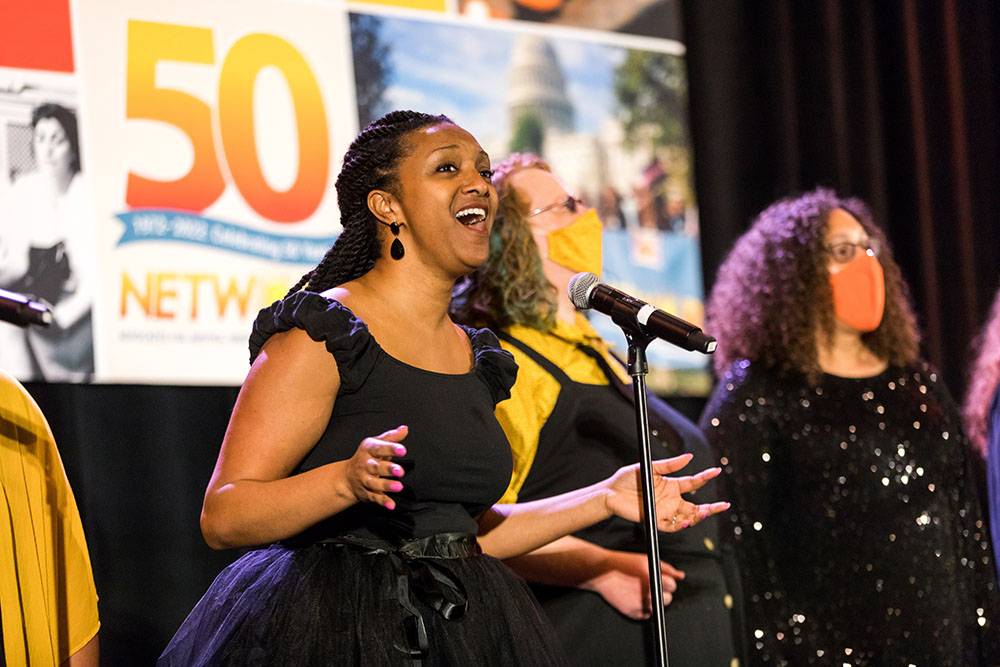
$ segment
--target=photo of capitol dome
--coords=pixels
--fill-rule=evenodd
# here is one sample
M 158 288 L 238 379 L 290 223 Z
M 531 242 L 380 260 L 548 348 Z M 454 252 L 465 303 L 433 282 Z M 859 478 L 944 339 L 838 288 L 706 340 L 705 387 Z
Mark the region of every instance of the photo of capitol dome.
M 448 116 L 475 134 L 495 165 L 514 152 L 531 152 L 543 157 L 577 197 L 595 209 L 605 228 L 603 277 L 689 321 L 700 322 L 703 316 L 698 217 L 691 178 L 683 43 L 563 28 L 540 31 L 525 23 L 500 29 L 489 21 L 423 21 L 366 15 L 352 18 L 355 30 L 365 30 L 356 42 L 383 56 L 366 60 L 363 53 L 355 53 L 355 80 L 366 99 L 378 101 L 359 120 L 393 108 L 410 108 Z M 708 378 L 703 359 L 688 357 L 686 352 L 655 343 L 649 348 L 650 385 L 663 392 L 697 394 L 706 390 Z M 607 340 L 616 340 L 622 335 L 610 320 L 593 322 Z
M 540 121 L 547 133 L 571 133 L 574 129 L 574 110 L 566 91 L 566 80 L 555 53 L 548 40 L 537 35 L 522 35 L 515 42 L 512 50 L 507 79 L 507 110 L 512 119 L 522 118 L 526 115 L 533 115 Z

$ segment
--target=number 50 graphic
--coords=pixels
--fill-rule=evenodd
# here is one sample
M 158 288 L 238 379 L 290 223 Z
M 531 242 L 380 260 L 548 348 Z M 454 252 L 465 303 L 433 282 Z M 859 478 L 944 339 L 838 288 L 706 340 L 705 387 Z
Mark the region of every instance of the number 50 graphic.
M 325 193 L 329 167 L 329 139 L 324 106 L 317 81 L 302 55 L 289 42 L 272 35 L 258 33 L 244 36 L 231 46 L 219 72 L 218 123 L 222 150 L 234 183 L 248 205 L 264 218 L 278 222 L 295 222 L 305 219 L 317 209 Z M 212 30 L 203 28 L 136 21 L 128 21 L 126 118 L 163 121 L 185 132 L 192 144 L 194 158 L 189 173 L 174 181 L 154 180 L 129 172 L 125 200 L 131 208 L 164 207 L 202 211 L 218 199 L 226 187 L 212 133 L 212 108 L 202 99 L 184 92 L 155 86 L 156 63 L 166 61 L 211 65 L 215 62 Z M 265 67 L 276 67 L 287 80 L 295 112 L 298 141 L 298 163 L 295 182 L 285 191 L 273 190 L 264 178 L 257 153 L 254 126 L 253 94 L 257 74 Z

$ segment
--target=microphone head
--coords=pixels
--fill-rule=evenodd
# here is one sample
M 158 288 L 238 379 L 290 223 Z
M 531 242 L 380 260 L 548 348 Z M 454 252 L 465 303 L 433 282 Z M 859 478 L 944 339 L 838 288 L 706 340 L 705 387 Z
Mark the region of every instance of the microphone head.
M 589 296 L 593 287 L 599 283 L 600 279 L 596 274 L 588 272 L 581 272 L 572 277 L 568 285 L 568 295 L 571 301 L 576 308 L 583 310 L 591 308 Z
M 44 304 L 32 302 L 29 306 L 33 312 L 31 319 L 35 323 L 41 326 L 49 326 L 53 321 L 53 316 L 51 310 L 46 306 Z

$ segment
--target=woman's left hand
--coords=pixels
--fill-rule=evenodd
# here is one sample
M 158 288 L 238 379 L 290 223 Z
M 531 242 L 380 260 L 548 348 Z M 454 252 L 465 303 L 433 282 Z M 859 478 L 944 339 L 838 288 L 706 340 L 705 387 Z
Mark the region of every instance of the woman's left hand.
M 653 478 L 658 529 L 664 532 L 675 532 L 694 524 L 709 516 L 726 510 L 731 505 L 727 502 L 717 502 L 702 504 L 694 504 L 683 498 L 682 494 L 696 490 L 721 473 L 721 468 L 709 468 L 691 476 L 669 477 L 668 475 L 682 468 L 690 462 L 692 455 L 684 455 L 652 462 Z M 640 521 L 643 515 L 640 464 L 634 464 L 620 469 L 608 480 L 605 499 L 609 510 L 612 514 L 634 522 Z

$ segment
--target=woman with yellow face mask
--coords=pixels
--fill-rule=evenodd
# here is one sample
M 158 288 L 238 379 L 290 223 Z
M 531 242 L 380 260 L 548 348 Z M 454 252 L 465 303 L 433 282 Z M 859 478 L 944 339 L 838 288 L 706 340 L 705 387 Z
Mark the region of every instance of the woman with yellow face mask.
M 719 381 L 700 422 L 726 472 L 726 492 L 733 504 L 723 539 L 734 547 L 740 562 L 751 665 L 994 665 L 1000 663 L 1000 608 L 988 528 L 977 495 L 971 457 L 955 405 L 937 373 L 918 357 L 918 335 L 906 288 L 883 235 L 863 202 L 820 189 L 770 205 L 738 241 L 719 271 L 706 307 L 706 327 L 719 341 L 714 361 Z
M 499 403 L 496 414 L 512 446 L 515 470 L 502 502 L 530 501 L 595 481 L 639 456 L 630 377 L 604 341 L 571 303 L 566 290 L 571 277 L 582 271 L 600 274 L 602 261 L 602 225 L 595 211 L 586 207 L 550 170 L 547 164 L 533 155 L 517 153 L 495 168 L 493 180 L 500 197 L 488 262 L 457 288 L 452 310 L 458 321 L 492 327 L 520 367 L 510 399 Z M 573 665 L 645 666 L 654 662 L 645 620 L 651 614 L 647 557 L 641 528 L 612 519 L 506 563 L 530 582 Z M 718 546 L 718 521 L 709 521 L 660 539 L 661 571 L 670 661 L 675 664 L 729 667 L 737 654 L 732 639 L 733 596 L 727 583 L 727 562 Z M 649 400 L 654 456 L 693 453 L 696 464 L 714 465 L 698 427 L 651 394 Z M 716 498 L 711 484 L 699 491 L 699 498 Z

